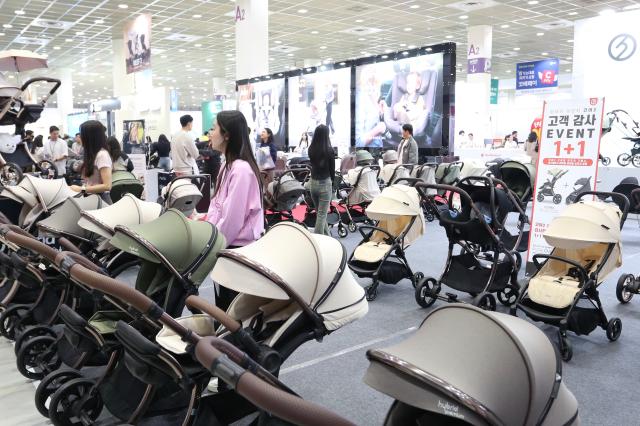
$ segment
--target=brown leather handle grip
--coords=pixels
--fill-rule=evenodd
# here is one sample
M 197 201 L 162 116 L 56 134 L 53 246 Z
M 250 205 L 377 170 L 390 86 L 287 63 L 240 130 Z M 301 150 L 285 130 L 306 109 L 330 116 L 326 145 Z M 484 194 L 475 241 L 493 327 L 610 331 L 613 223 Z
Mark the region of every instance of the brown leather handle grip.
M 55 260 L 55 265 L 61 265 L 65 257 L 72 259 L 76 263 L 77 263 L 86 268 L 102 275 L 105 275 L 104 271 L 97 265 L 82 255 L 73 252 L 69 252 L 65 251 L 58 254 Z
M 123 283 L 109 277 L 88 269 L 78 263 L 71 266 L 70 270 L 70 274 L 72 278 L 90 287 L 112 296 L 132 306 L 141 313 L 148 313 L 154 302 L 150 299 L 139 292 Z M 59 267 L 65 258 L 64 256 L 59 256 Z
M 70 252 L 78 254 L 82 254 L 82 251 L 74 244 L 66 238 L 62 237 L 60 238 L 59 239 L 59 243 L 62 248 L 67 251 Z
M 249 372 L 243 371 L 235 384 L 237 393 L 244 397 L 259 408 L 268 412 L 279 418 L 297 425 L 322 426 L 328 425 L 337 426 L 351 426 L 353 423 L 318 405 L 281 390 L 271 385 Z M 200 340 L 196 347 L 195 353 L 196 357 L 201 364 L 216 374 L 215 365 L 219 363 L 226 371 L 239 369 L 238 365 L 229 365 L 230 360 L 225 363 L 220 363 L 222 354 L 214 347 L 216 338 L 208 337 Z
M 221 309 L 209 303 L 201 297 L 192 295 L 187 298 L 185 303 L 187 307 L 196 309 L 212 317 L 223 325 L 228 330 L 231 332 L 235 332 L 241 328 L 241 324 L 232 318 Z
M 54 262 L 58 253 L 56 250 L 40 242 L 31 236 L 28 237 L 17 233 L 13 231 L 11 231 L 6 234 L 6 239 L 22 248 L 28 249 L 43 256 L 49 260 L 49 261 Z

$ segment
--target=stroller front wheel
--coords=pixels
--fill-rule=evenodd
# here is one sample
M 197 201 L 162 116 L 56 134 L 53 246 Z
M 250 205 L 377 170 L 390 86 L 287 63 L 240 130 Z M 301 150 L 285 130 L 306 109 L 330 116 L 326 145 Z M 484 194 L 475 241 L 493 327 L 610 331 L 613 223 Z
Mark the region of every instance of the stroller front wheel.
M 351 233 L 355 233 L 357 230 L 357 226 L 353 221 L 348 224 L 348 229 Z
M 573 353 L 572 346 L 567 337 L 565 336 L 560 336 L 559 341 L 559 350 L 561 357 L 564 362 L 568 362 L 572 359 Z
M 560 204 L 562 201 L 562 196 L 559 194 L 555 194 L 553 197 L 553 202 L 556 204 Z
M 612 342 L 616 341 L 620 337 L 622 329 L 622 321 L 618 318 L 613 318 L 607 323 L 606 334 L 608 339 Z
M 631 159 L 631 163 L 632 163 L 634 167 L 639 168 L 640 168 L 640 154 L 635 154 Z
M 19 371 L 24 377 L 34 380 L 41 380 L 49 373 L 59 368 L 61 364 L 61 360 L 56 349 L 56 339 L 49 336 L 40 336 L 32 339 L 24 343 L 18 354 L 16 363 Z
M 423 308 L 427 308 L 433 305 L 437 299 L 440 288 L 435 278 L 430 277 L 424 278 L 417 284 L 415 291 L 415 297 L 417 304 Z
M 348 232 L 345 226 L 341 224 L 341 225 L 338 226 L 338 236 L 341 238 L 345 238 L 348 236 Z
M 22 328 L 20 323 L 22 319 L 22 314 L 26 314 L 28 311 L 28 307 L 24 306 L 13 306 L 3 311 L 0 315 L 0 334 L 4 337 L 10 340 L 15 340 L 16 332 Z
M 545 200 L 545 196 L 541 193 L 539 193 L 537 197 L 537 201 L 539 202 L 543 202 Z
M 490 293 L 484 293 L 479 296 L 477 303 L 476 301 L 476 306 L 484 310 L 491 311 L 495 311 L 497 303 L 496 302 L 496 298 Z
M 625 274 L 620 277 L 617 284 L 616 289 L 616 294 L 617 298 L 621 303 L 625 304 L 630 302 L 633 296 L 633 292 L 629 291 L 629 287 L 634 280 L 635 279 L 634 275 L 630 274 Z
M 617 161 L 620 166 L 625 167 L 630 164 L 631 160 L 631 156 L 627 153 L 622 153 L 617 157 Z
M 375 283 L 365 288 L 366 296 L 367 301 L 370 302 L 376 299 L 377 297 L 377 284 L 374 282 Z
M 519 295 L 518 289 L 512 285 L 508 285 L 497 293 L 498 299 L 502 305 L 509 307 L 516 303 Z
M 421 272 L 416 272 L 411 278 L 412 284 L 414 288 L 415 289 L 420 282 L 424 277 L 424 274 Z
M 51 396 L 62 386 L 71 380 L 81 378 L 82 376 L 78 371 L 72 370 L 64 370 L 62 371 L 55 371 L 46 376 L 39 384 L 36 390 L 35 397 L 35 405 L 40 414 L 45 417 L 49 417 L 48 407 L 50 406 Z
M 14 347 L 15 354 L 17 355 L 23 344 L 27 342 L 33 338 L 43 336 L 50 336 L 56 338 L 57 336 L 55 332 L 51 327 L 44 325 L 38 325 L 29 327 L 23 332 L 16 336 L 16 339 Z
M 94 422 L 99 416 L 103 407 L 103 402 L 98 392 L 94 390 L 94 381 L 82 378 L 78 378 L 70 381 L 65 384 L 56 391 L 51 398 L 49 409 L 49 418 L 55 426 L 77 424 L 71 419 L 87 419 Z

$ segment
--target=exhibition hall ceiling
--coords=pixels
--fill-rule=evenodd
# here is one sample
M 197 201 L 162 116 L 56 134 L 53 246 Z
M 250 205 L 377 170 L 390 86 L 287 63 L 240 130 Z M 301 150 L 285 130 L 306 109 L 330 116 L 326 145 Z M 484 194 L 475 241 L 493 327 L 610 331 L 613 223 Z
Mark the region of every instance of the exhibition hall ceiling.
M 515 73 L 515 63 L 547 57 L 560 57 L 562 72 L 571 72 L 573 21 L 611 12 L 640 8 L 640 2 L 628 0 L 541 0 L 537 1 L 517 0 L 431 0 L 269 0 L 269 19 L 270 73 L 301 67 L 306 58 L 332 62 L 365 56 L 397 52 L 414 47 L 449 42 L 458 42 L 458 79 L 465 77 L 466 37 L 468 25 L 488 24 L 493 26 L 493 57 L 494 77 L 509 78 Z M 151 13 L 153 22 L 151 47 L 154 84 L 178 88 L 181 107 L 193 108 L 212 96 L 212 78 L 224 77 L 232 91 L 235 72 L 234 0 L 0 0 L 0 49 L 26 49 L 49 55 L 50 68 L 72 68 L 76 106 L 84 106 L 92 100 L 112 96 L 112 39 L 121 37 L 124 23 L 141 13 Z M 193 36 L 190 42 L 170 40 L 172 33 Z

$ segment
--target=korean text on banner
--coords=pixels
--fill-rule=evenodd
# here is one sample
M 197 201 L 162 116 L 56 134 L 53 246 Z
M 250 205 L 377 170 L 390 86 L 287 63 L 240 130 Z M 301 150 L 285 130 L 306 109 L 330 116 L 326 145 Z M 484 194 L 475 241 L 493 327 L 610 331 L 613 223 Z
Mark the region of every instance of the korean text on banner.
M 547 59 L 538 61 L 522 63 L 518 63 L 516 67 L 516 90 L 533 90 L 554 88 L 558 86 L 559 64 L 559 59 Z
M 551 249 L 542 236 L 552 220 L 569 204 L 575 201 L 580 193 L 595 190 L 596 183 L 600 140 L 604 107 L 604 98 L 591 98 L 582 100 L 570 100 L 546 102 L 544 108 L 541 136 L 531 223 L 528 258 L 529 263 L 535 254 L 549 254 Z

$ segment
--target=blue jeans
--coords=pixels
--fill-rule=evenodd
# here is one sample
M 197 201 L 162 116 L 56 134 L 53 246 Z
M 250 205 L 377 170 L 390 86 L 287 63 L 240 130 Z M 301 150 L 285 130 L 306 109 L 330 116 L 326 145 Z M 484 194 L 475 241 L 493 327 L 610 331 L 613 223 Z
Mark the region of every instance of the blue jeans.
M 171 162 L 170 157 L 160 157 L 159 160 L 158 164 L 158 168 L 162 169 L 167 172 L 169 172 L 171 169 Z
M 325 178 L 327 179 L 320 180 L 310 179 L 310 192 L 311 198 L 316 209 L 316 220 L 314 232 L 316 233 L 331 236 L 327 222 L 327 216 L 332 198 L 333 183 L 331 178 Z

